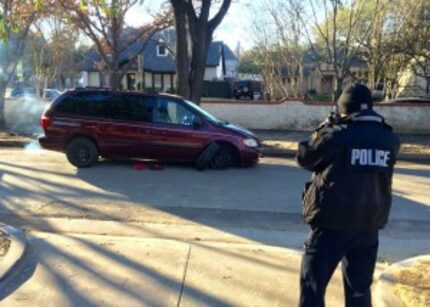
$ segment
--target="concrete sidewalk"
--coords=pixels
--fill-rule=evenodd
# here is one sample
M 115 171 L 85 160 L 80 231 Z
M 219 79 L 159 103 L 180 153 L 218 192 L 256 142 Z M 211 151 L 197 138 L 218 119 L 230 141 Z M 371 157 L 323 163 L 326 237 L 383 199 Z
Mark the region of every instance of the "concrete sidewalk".
M 190 228 L 186 239 L 174 238 L 167 230 L 176 226 L 165 227 L 166 233 L 153 225 L 117 225 L 117 235 L 103 235 L 102 229 L 111 229 L 109 222 L 89 222 L 99 234 L 55 234 L 37 231 L 27 231 L 27 237 L 29 242 L 26 253 L 6 278 L 0 281 L 0 301 L 8 306 L 113 306 L 144 306 L 296 306 L 298 301 L 301 249 L 274 246 L 250 240 L 244 236 L 222 235 L 222 230 Z M 376 283 L 382 274 L 386 274 L 388 265 L 383 256 L 376 266 L 374 289 L 375 306 L 392 306 L 382 304 L 390 295 L 394 297 L 393 287 L 381 287 L 381 282 Z M 329 285 L 326 296 L 326 306 L 343 305 L 343 290 L 339 268 Z M 388 238 L 381 238 L 381 254 L 390 253 L 389 246 L 395 245 L 402 250 L 408 247 L 386 242 Z M 62 227 L 53 224 L 60 232 L 76 229 L 75 224 Z M 284 236 L 295 236 L 285 232 Z
M 298 142 L 305 140 L 310 136 L 311 132 L 295 131 L 289 131 L 281 130 L 283 131 L 271 130 L 255 130 L 256 133 L 262 141 L 263 145 L 262 151 L 265 156 L 294 156 L 298 146 Z M 400 135 L 401 143 L 401 147 L 399 155 L 399 160 L 415 160 L 419 161 L 421 160 L 430 161 L 430 135 L 415 135 L 403 134 Z
M 16 266 L 23 256 L 26 250 L 27 242 L 26 237 L 24 233 L 21 229 L 0 223 L 0 284 L 6 279 L 8 275 Z
M 263 245 L 189 242 L 162 239 L 131 237 L 88 235 L 60 235 L 36 232 L 28 236 L 33 264 L 28 263 L 26 270 L 33 273 L 19 286 L 14 285 L 15 281 L 9 281 L 6 288 L 1 288 L 0 295 L 5 306 L 105 306 L 278 306 L 297 306 L 299 290 L 299 273 L 300 253 L 293 250 Z M 343 291 L 338 270 L 331 283 L 326 294 L 327 306 L 338 306 L 343 304 Z

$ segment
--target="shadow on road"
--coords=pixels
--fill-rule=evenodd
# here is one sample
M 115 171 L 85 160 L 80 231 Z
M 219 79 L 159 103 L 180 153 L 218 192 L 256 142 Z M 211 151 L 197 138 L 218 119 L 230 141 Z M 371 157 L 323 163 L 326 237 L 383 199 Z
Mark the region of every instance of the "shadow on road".
M 37 167 L 27 166 L 6 162 L 0 162 L 0 176 L 1 180 L 0 191 L 3 196 L 0 208 L 0 220 L 17 226 L 24 225 L 34 230 L 55 232 L 56 228 L 47 222 L 34 218 L 49 216 L 53 217 L 62 216 L 116 221 L 126 221 L 131 216 L 116 214 L 127 206 L 133 206 L 133 210 L 152 209 L 200 224 L 217 228 L 224 231 L 234 231 L 235 227 L 283 230 L 285 226 L 283 222 L 284 218 L 296 219 L 300 224 L 297 213 L 279 212 L 271 212 L 271 208 L 259 193 L 274 187 L 269 178 L 276 165 L 265 166 L 262 173 L 260 167 L 249 169 L 234 169 L 223 172 L 213 171 L 199 172 L 186 165 L 169 164 L 164 171 L 153 171 L 139 172 L 131 169 L 132 162 L 119 162 L 103 161 L 97 167 L 78 171 L 76 176 L 58 171 L 45 170 Z M 33 255 L 31 274 L 5 288 L 0 288 L 1 298 L 5 298 L 21 286 L 33 273 L 37 265 L 45 270 L 65 292 L 71 302 L 89 306 L 95 306 L 93 302 L 87 299 L 84 292 L 77 291 L 69 279 L 49 264 L 49 260 L 52 255 L 59 256 L 62 261 L 89 273 L 92 277 L 119 291 L 128 291 L 122 285 L 106 277 L 103 273 L 86 266 L 70 252 L 66 252 L 44 242 L 33 239 L 33 244 L 39 245 L 38 252 Z M 127 267 L 138 272 L 163 287 L 181 287 L 181 281 L 169 279 L 156 271 L 136 263 L 131 259 L 125 259 L 103 247 L 86 240 L 73 238 L 86 248 L 92 250 L 95 257 L 108 257 L 113 264 Z M 217 305 L 227 305 L 223 301 L 194 287 L 187 286 L 187 295 L 197 301 L 202 301 Z M 160 304 L 156 296 L 151 298 L 146 294 L 131 291 L 126 294 L 150 305 Z M 231 257 L 239 257 L 246 260 L 244 256 L 223 250 L 205 246 L 196 241 L 192 244 L 209 250 L 213 253 L 224 253 Z M 70 183 L 74 180 L 82 180 L 92 187 L 77 187 Z M 254 265 L 271 266 L 269 262 L 248 258 Z M 99 199 L 98 206 L 87 206 L 85 199 Z M 242 180 L 244 172 L 252 178 L 249 183 Z M 112 213 L 109 209 L 110 204 L 121 204 Z M 34 202 L 37 209 L 26 207 L 27 202 Z M 43 211 L 47 209 L 57 208 L 61 211 L 55 214 L 55 210 Z M 4 180 L 5 177 L 14 177 L 16 181 Z M 252 173 L 262 175 L 264 178 L 253 177 Z M 274 268 L 285 271 L 287 266 Z M 280 189 L 283 184 L 278 182 L 276 186 Z M 128 227 L 139 228 L 135 223 Z M 155 237 L 163 236 L 154 232 Z M 258 239 L 253 237 L 250 232 L 250 239 Z M 178 204 L 172 207 L 172 202 Z
M 163 213 L 172 226 L 176 223 L 193 223 L 207 226 L 269 245 L 274 244 L 270 237 L 257 235 L 255 231 L 245 231 L 249 229 L 284 233 L 288 230 L 306 231 L 307 226 L 302 223 L 300 215 L 300 192 L 309 175 L 293 165 L 270 162 L 248 169 L 237 168 L 225 171 L 197 171 L 188 165 L 170 164 L 162 171 L 136 171 L 132 169 L 132 161 L 102 161 L 94 168 L 77 170 L 76 175 L 61 171 L 44 170 L 40 168 L 1 161 L 0 166 L 1 192 L 0 221 L 22 225 L 38 230 L 55 232 L 55 227 L 45 220 L 36 220 L 37 216 L 80 218 L 125 222 L 131 220 L 144 222 L 151 221 L 151 213 Z M 38 245 L 43 247 L 43 252 L 35 257 L 56 282 L 68 289 L 65 293 L 71 301 L 93 306 L 93 302 L 85 298 L 85 293 L 77 291 L 66 276 L 49 266 L 48 259 L 50 255 L 61 255 L 62 260 L 90 274 L 94 278 L 120 291 L 150 305 L 159 303 L 156 296 L 148 297 L 127 288 L 77 259 L 71 251 L 60 250 L 46 242 L 38 241 Z M 75 242 L 92 251 L 95 257 L 109 258 L 113 265 L 126 266 L 163 287 L 182 287 L 180 280 L 174 280 L 129 258 L 124 258 L 104 247 L 82 238 L 72 238 Z M 416 202 L 401 196 L 394 196 L 394 208 L 400 204 L 409 211 L 414 211 L 417 215 L 428 216 L 428 204 Z M 210 301 L 216 305 L 226 305 L 223 301 L 202 291 L 197 287 L 189 287 L 186 292 L 196 300 Z M 428 171 L 411 171 L 402 168 L 397 171 L 401 174 L 429 177 Z M 0 289 L 1 297 L 6 297 L 25 282 L 25 278 L 8 290 Z M 195 241 L 192 245 L 207 249 L 212 248 Z M 412 230 L 414 225 L 402 225 L 404 231 Z M 212 249 L 213 253 L 229 253 L 229 251 Z M 254 265 L 271 266 L 269 262 L 260 262 Z M 25 206 L 27 202 L 35 204 L 31 209 Z M 132 224 L 130 228 L 143 228 L 138 224 Z M 286 246 L 299 251 L 301 246 Z M 230 252 L 230 257 L 245 257 Z M 5 180 L 5 177 L 14 177 L 15 181 Z M 154 231 L 154 238 L 163 235 Z M 34 272 L 35 263 L 27 278 Z M 275 268 L 284 271 L 288 266 Z M 77 180 L 85 184 L 74 184 Z M 394 222 L 392 227 L 399 227 Z M 256 260 L 249 258 L 252 263 Z

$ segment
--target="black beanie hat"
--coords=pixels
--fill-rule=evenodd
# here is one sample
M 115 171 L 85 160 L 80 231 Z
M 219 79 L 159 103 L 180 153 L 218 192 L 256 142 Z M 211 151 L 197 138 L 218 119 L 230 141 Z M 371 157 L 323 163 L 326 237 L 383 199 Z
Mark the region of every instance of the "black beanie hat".
M 348 86 L 344 89 L 342 93 L 337 102 L 339 112 L 345 114 L 350 114 L 358 112 L 365 109 L 372 109 L 373 104 L 371 92 L 366 85 L 356 83 Z

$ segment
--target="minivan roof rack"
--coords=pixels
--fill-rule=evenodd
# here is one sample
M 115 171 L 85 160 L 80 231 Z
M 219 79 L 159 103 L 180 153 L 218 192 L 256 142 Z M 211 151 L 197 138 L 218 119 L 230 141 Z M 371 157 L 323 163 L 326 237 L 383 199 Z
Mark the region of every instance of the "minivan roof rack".
M 109 87 L 93 86 L 87 86 L 83 87 L 77 87 L 73 88 L 76 90 L 76 89 L 80 90 L 85 89 L 98 89 L 113 90 L 113 88 Z
M 92 86 L 87 86 L 83 87 L 76 87 L 71 90 L 86 90 L 91 89 L 98 90 L 102 90 L 117 91 L 135 93 L 139 94 L 154 95 L 160 95 L 169 96 L 177 98 L 183 98 L 182 96 L 175 94 L 163 92 L 158 91 L 154 90 L 143 91 L 139 90 L 119 89 L 113 89 L 112 87 Z
M 148 90 L 150 91 L 146 91 L 142 93 L 149 94 L 153 94 L 151 95 L 157 94 L 155 95 L 161 94 L 157 91 L 153 90 Z

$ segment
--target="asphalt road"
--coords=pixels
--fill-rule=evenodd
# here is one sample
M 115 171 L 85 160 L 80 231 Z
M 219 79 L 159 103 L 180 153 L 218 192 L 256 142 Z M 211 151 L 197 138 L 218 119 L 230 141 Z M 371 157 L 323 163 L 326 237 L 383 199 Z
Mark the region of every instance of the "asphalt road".
M 166 236 L 181 239 L 201 239 L 225 241 L 244 239 L 271 245 L 286 246 L 299 249 L 308 228 L 301 220 L 300 195 L 305 182 L 311 174 L 298 168 L 292 159 L 265 158 L 254 168 L 236 168 L 223 171 L 210 170 L 199 172 L 189 165 L 166 165 L 164 170 L 154 171 L 149 170 L 139 171 L 132 169 L 133 161 L 100 161 L 96 166 L 86 169 L 77 169 L 69 164 L 63 154 L 45 151 L 30 146 L 27 150 L 9 149 L 0 150 L 0 221 L 35 231 L 128 235 L 132 234 Z M 430 243 L 428 236 L 430 229 L 430 165 L 399 163 L 396 169 L 393 188 L 393 204 L 390 222 L 383 234 L 386 239 L 385 254 L 395 258 L 430 252 Z

